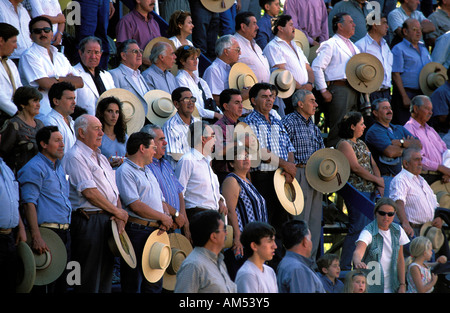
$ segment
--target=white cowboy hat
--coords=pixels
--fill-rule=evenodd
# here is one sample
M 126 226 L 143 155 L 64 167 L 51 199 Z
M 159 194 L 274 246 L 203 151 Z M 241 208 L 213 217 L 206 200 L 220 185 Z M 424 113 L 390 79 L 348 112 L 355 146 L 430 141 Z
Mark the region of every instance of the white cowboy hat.
M 163 126 L 165 122 L 177 113 L 177 110 L 173 104 L 171 99 L 171 95 L 167 92 L 162 90 L 151 90 L 144 95 L 144 99 L 146 100 L 148 107 L 147 118 L 151 123 L 156 125 Z
M 269 82 L 274 85 L 278 88 L 278 97 L 283 98 L 288 98 L 294 93 L 296 85 L 296 82 L 294 78 L 288 70 L 278 69 L 271 73 Z
M 345 72 L 349 83 L 354 89 L 362 93 L 371 93 L 379 89 L 383 81 L 384 77 L 384 69 L 382 64 L 378 58 L 371 54 L 367 53 L 360 53 L 353 56 L 347 63 Z
M 287 184 L 285 181 L 286 179 L 284 175 L 282 175 L 282 169 L 278 168 L 275 172 L 273 180 L 274 185 L 277 196 L 280 202 L 286 211 L 292 215 L 300 215 L 303 210 L 304 206 L 304 196 L 301 188 L 298 182 L 295 178 L 291 184 Z
M 123 258 L 126 263 L 132 268 L 136 268 L 137 264 L 137 260 L 135 252 L 132 244 L 125 230 L 120 234 L 115 220 L 111 220 L 112 235 L 109 239 L 108 242 L 110 249 L 115 256 L 119 256 Z
M 350 173 L 350 168 L 349 161 L 342 152 L 336 149 L 328 148 L 324 148 L 319 150 L 318 150 L 311 155 L 306 165 L 305 169 L 307 181 L 314 189 L 324 193 L 332 193 L 341 189 L 347 183 Z
M 420 87 L 422 91 L 425 95 L 429 96 L 439 87 L 444 84 L 448 79 L 447 74 L 447 70 L 442 64 L 435 62 L 430 62 L 425 65 L 420 71 L 419 80 Z
M 114 88 L 106 91 L 101 94 L 97 102 L 97 104 L 104 98 L 113 96 L 119 99 L 122 104 L 122 109 L 124 116 L 124 120 L 126 124 L 127 128 L 127 134 L 130 135 L 135 132 L 138 132 L 144 126 L 145 120 L 145 110 L 143 105 L 139 98 L 129 91 L 125 89 L 121 88 Z
M 172 233 L 168 235 L 169 237 L 172 254 L 171 260 L 169 265 L 167 268 L 163 278 L 163 288 L 166 290 L 174 290 L 176 282 L 176 274 L 185 258 L 191 253 L 193 249 L 191 244 L 188 239 L 184 236 L 178 233 Z
M 232 88 L 237 89 L 241 91 L 245 88 L 251 88 L 254 84 L 258 83 L 256 76 L 247 64 L 238 62 L 234 64 L 231 68 L 229 75 L 229 87 Z M 253 110 L 252 106 L 249 99 L 247 99 L 242 102 L 244 108 L 249 110 Z
M 164 273 L 169 265 L 171 260 L 172 254 L 169 237 L 166 231 L 162 233 L 163 234 L 158 235 L 159 230 L 154 230 L 150 235 L 147 240 L 143 250 L 142 259 L 142 269 L 145 277 L 149 282 L 154 283 L 158 281 L 163 277 Z

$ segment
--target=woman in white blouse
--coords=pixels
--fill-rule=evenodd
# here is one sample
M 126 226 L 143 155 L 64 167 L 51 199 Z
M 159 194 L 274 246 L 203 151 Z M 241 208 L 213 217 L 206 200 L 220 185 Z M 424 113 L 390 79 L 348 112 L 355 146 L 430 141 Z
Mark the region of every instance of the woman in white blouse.
M 178 67 L 178 72 L 176 78 L 179 85 L 190 89 L 193 95 L 196 99 L 196 106 L 200 116 L 203 119 L 213 120 L 222 118 L 222 113 L 218 107 L 216 111 L 207 108 L 209 103 L 213 105 L 213 107 L 217 107 L 214 102 L 210 89 L 206 81 L 201 78 L 196 74 L 198 63 L 198 58 L 200 54 L 200 49 L 186 45 L 178 48 L 176 52 L 177 59 L 176 60 Z
M 192 42 L 186 38 L 191 35 L 194 27 L 190 13 L 179 10 L 173 13 L 170 18 L 167 32 L 168 38 L 174 42 L 175 48 L 179 48 L 181 46 L 186 45 L 193 46 Z

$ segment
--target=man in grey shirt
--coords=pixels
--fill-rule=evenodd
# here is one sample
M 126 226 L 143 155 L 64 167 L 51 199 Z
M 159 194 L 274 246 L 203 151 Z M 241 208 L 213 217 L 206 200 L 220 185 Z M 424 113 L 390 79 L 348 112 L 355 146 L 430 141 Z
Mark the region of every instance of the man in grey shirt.
M 226 231 L 225 225 L 219 213 L 213 210 L 207 210 L 195 214 L 190 221 L 190 226 L 191 237 L 194 245 L 194 249 L 183 262 L 177 274 L 177 278 L 174 293 L 236 293 L 237 289 L 235 284 L 229 277 L 224 261 L 224 257 L 221 252 L 225 245 Z

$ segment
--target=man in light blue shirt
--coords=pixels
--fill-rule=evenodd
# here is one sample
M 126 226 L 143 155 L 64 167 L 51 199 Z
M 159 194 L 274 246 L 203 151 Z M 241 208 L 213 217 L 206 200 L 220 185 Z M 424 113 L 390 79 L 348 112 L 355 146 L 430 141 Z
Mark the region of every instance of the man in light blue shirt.
M 283 225 L 282 232 L 283 245 L 287 250 L 285 256 L 279 264 L 277 272 L 277 278 L 278 288 L 280 293 L 326 293 L 318 274 L 313 269 L 315 263 L 311 258 L 312 245 L 311 234 L 305 221 L 301 220 L 290 220 Z

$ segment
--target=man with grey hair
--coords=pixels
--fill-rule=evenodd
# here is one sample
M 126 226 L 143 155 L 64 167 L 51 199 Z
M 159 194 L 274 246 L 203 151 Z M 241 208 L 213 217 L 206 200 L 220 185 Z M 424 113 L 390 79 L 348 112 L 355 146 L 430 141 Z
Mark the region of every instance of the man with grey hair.
M 437 132 L 432 127 L 427 124 L 432 115 L 433 109 L 432 103 L 429 97 L 424 95 L 420 95 L 414 97 L 411 101 L 410 111 L 411 113 L 411 117 L 405 125 L 405 127 L 409 132 L 420 140 L 422 144 L 423 170 L 421 174 L 430 185 L 435 181 L 440 180 L 445 183 L 450 181 L 450 168 L 443 164 L 443 154 L 447 149 L 446 145 Z
M 425 179 L 420 175 L 423 165 L 421 151 L 419 148 L 413 147 L 403 150 L 403 168 L 399 174 L 395 176 L 391 183 L 389 198 L 395 201 L 397 205 L 397 215 L 402 227 L 410 238 L 414 236 L 418 236 L 423 225 L 428 222 L 432 222 L 432 226 L 442 229 L 443 222 L 448 219 L 447 210 L 439 207 L 439 204 L 433 191 Z M 444 243 L 439 251 L 436 251 L 437 255 L 444 255 L 450 258 L 449 247 L 444 231 L 443 233 L 444 237 Z
M 207 83 L 210 88 L 211 92 L 216 103 L 219 103 L 220 97 L 220 93 L 224 90 L 229 88 L 229 84 L 228 81 L 231 68 L 234 64 L 238 62 L 241 53 L 241 49 L 238 42 L 233 35 L 225 35 L 217 39 L 215 49 L 217 57 L 205 71 L 203 75 L 203 78 Z M 248 90 L 242 90 L 242 99 L 244 100 L 248 99 Z
M 88 36 L 81 40 L 79 44 L 79 48 L 78 52 L 80 57 L 80 62 L 73 67 L 75 69 L 83 80 L 84 86 L 76 90 L 77 106 L 86 110 L 87 114 L 94 115 L 97 101 L 99 97 L 104 91 L 115 88 L 114 81 L 110 73 L 104 70 L 99 67 L 103 52 L 101 39 L 94 36 Z
M 151 90 L 156 89 L 165 91 L 171 94 L 173 90 L 177 88 L 179 85 L 174 76 L 169 70 L 174 66 L 176 57 L 172 46 L 168 43 L 164 42 L 157 42 L 153 47 L 151 51 L 150 58 L 151 66 L 142 73 L 142 77 L 143 76 L 148 85 Z
M 282 118 L 282 122 L 289 136 L 291 142 L 295 149 L 294 156 L 297 169 L 296 178 L 300 185 L 304 196 L 304 209 L 300 215 L 295 217 L 305 221 L 310 225 L 311 239 L 313 243 L 312 256 L 315 257 L 320 242 L 321 234 L 322 206 L 322 202 L 323 194 L 315 189 L 308 183 L 305 172 L 306 164 L 311 155 L 318 150 L 325 148 L 321 133 L 318 127 L 314 122 L 312 118 L 315 114 L 318 104 L 316 103 L 314 94 L 310 91 L 305 89 L 299 89 L 292 95 L 292 100 L 294 111 Z
M 85 114 L 77 118 L 75 122 L 75 129 L 77 140 L 73 147 L 69 150 L 62 160 L 62 165 L 70 183 L 69 198 L 72 208 L 71 234 L 72 238 L 72 260 L 77 261 L 81 267 L 81 284 L 75 286 L 75 292 L 88 293 L 107 293 L 111 292 L 114 257 L 110 250 L 108 243 L 111 226 L 111 220 L 115 220 L 120 234 L 123 230 L 128 219 L 128 213 L 122 208 L 116 183 L 114 171 L 106 157 L 102 155 L 100 150 L 103 134 L 101 122 L 94 116 Z
M 118 67 L 109 71 L 113 78 L 114 82 L 116 88 L 122 88 L 131 92 L 139 98 L 144 108 L 145 113 L 147 116 L 148 106 L 144 96 L 150 89 L 140 71 L 139 68 L 142 64 L 143 56 L 143 50 L 139 48 L 138 42 L 132 38 L 121 43 L 118 49 L 118 55 L 120 56 L 121 62 Z

